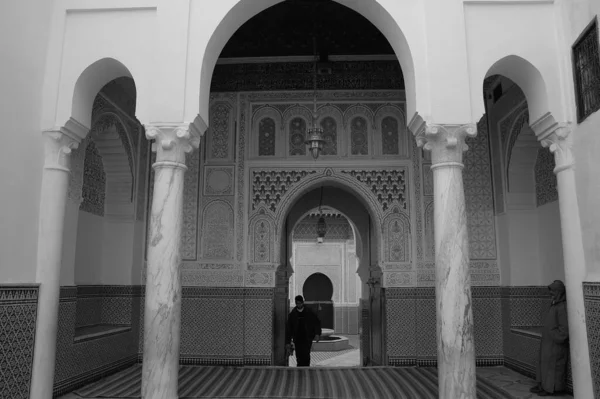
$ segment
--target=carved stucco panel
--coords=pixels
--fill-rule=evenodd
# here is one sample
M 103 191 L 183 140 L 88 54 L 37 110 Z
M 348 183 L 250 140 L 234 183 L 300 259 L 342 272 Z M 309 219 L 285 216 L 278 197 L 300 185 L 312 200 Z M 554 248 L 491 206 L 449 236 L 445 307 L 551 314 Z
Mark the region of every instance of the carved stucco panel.
M 215 101 L 211 106 L 209 118 L 210 119 L 209 128 L 207 133 L 209 137 L 208 144 L 209 146 L 207 156 L 208 160 L 223 160 L 225 161 L 232 160 L 233 137 L 234 117 L 234 110 L 231 104 L 227 101 Z
M 206 166 L 204 169 L 204 196 L 229 196 L 234 194 L 234 166 Z
M 208 203 L 205 208 L 202 217 L 202 259 L 233 259 L 234 251 L 233 245 L 234 227 L 234 215 L 233 210 L 229 203 L 221 200 L 217 200 Z
M 273 262 L 273 245 L 275 240 L 274 233 L 274 224 L 272 218 L 263 212 L 259 212 L 256 217 L 252 219 L 249 227 L 252 240 L 250 247 L 250 262 L 256 264 L 263 264 Z
M 410 221 L 407 215 L 402 213 L 392 213 L 384 220 L 384 231 L 383 235 L 384 241 L 384 257 L 382 261 L 392 263 L 405 263 L 411 261 L 411 253 L 410 249 L 411 245 L 411 236 Z

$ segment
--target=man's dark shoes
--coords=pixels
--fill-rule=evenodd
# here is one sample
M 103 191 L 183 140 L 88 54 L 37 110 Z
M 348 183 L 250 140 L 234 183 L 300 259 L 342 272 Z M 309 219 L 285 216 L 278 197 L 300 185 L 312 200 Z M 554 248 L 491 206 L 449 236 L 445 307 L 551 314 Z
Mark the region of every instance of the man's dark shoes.
M 538 394 L 538 396 L 553 396 L 553 394 L 545 391 L 543 390 L 541 390 Z
M 532 393 L 541 393 L 539 392 L 543 391 L 541 387 L 538 385 L 537 385 L 533 387 L 528 390 Z

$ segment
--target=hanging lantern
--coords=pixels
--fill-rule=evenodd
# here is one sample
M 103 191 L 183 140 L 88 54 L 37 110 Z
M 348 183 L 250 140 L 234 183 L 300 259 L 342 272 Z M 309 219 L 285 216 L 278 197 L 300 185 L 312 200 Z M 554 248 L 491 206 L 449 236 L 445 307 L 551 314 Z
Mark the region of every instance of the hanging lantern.
M 327 229 L 326 223 L 324 217 L 321 216 L 318 221 L 317 224 L 317 242 L 319 243 L 323 243 L 326 232 L 326 227 Z
M 309 129 L 308 134 L 308 138 L 305 142 L 308 146 L 309 151 L 315 160 L 318 158 L 320 153 L 323 149 L 325 142 L 326 142 L 323 138 L 323 128 L 317 127 L 315 122 L 312 128 Z

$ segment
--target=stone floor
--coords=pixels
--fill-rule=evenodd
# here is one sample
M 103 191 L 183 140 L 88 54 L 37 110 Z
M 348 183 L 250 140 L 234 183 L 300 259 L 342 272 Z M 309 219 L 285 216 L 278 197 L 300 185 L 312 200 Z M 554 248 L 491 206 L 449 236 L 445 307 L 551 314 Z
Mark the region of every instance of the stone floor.
M 477 373 L 487 379 L 493 384 L 502 388 L 511 394 L 514 399 L 528 399 L 537 398 L 537 395 L 529 392 L 529 390 L 534 384 L 533 380 L 507 368 L 499 366 L 500 367 L 492 367 L 478 368 Z M 80 399 L 81 397 L 72 393 L 59 397 L 59 399 Z M 570 395 L 564 395 L 562 396 L 552 396 L 552 398 L 574 398 Z M 342 358 L 353 355 L 350 351 L 346 355 L 342 355 Z M 342 361 L 342 359 L 329 358 L 331 360 Z M 324 363 L 318 366 L 325 367 Z M 101 398 L 105 399 L 109 398 Z

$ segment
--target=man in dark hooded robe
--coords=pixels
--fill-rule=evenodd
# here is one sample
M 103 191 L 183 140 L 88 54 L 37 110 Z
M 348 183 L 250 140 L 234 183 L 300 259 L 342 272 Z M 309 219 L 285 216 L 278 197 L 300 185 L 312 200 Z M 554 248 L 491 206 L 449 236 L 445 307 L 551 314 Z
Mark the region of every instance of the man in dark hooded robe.
M 569 338 L 566 303 L 566 292 L 564 283 L 559 280 L 555 280 L 552 284 L 548 286 L 552 296 L 552 304 L 543 324 L 539 359 L 536 372 L 536 377 L 537 385 L 529 390 L 539 395 L 537 396 L 550 396 L 558 392 L 564 391 L 566 387 L 567 362 L 569 354 Z
M 304 301 L 303 296 L 299 295 L 295 297 L 296 307 L 291 311 L 288 317 L 286 332 L 286 351 L 291 354 L 291 341 L 294 340 L 294 348 L 296 352 L 297 367 L 306 367 L 310 366 L 310 354 L 312 343 L 315 338 L 317 342 L 320 340 L 321 330 L 321 323 L 317 315 L 304 305 Z

